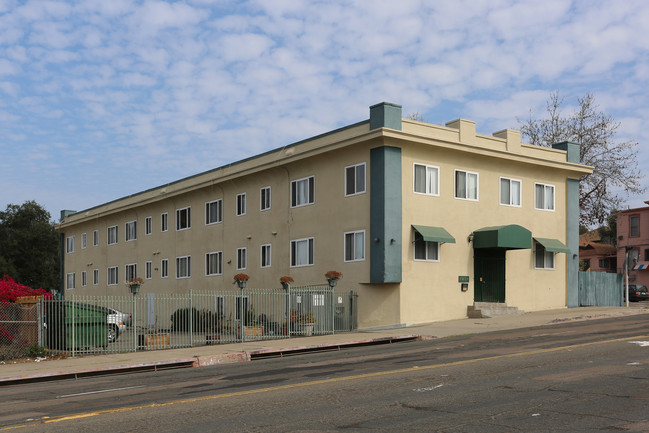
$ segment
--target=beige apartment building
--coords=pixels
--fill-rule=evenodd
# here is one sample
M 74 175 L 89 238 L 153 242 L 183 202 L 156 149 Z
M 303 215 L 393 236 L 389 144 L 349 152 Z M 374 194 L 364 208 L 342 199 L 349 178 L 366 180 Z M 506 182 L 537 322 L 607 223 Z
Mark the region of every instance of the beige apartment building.
M 247 287 L 261 288 L 280 287 L 280 276 L 291 275 L 296 285 L 325 284 L 325 271 L 336 270 L 344 274 L 336 289 L 358 291 L 359 327 L 371 327 L 420 323 L 466 317 L 468 308 L 477 301 L 501 303 L 527 311 L 577 306 L 579 178 L 592 170 L 579 164 L 579 146 L 566 142 L 547 148 L 521 143 L 520 131 L 502 130 L 490 136 L 477 134 L 474 121 L 459 119 L 441 126 L 401 118 L 401 106 L 383 102 L 370 107 L 370 119 L 228 165 L 78 212 L 64 211 L 58 229 L 62 234 L 62 283 L 65 294 L 127 295 L 125 281 L 136 276 L 144 279 L 143 292 L 179 293 L 191 290 L 237 290 L 232 277 L 242 271 L 251 277 Z

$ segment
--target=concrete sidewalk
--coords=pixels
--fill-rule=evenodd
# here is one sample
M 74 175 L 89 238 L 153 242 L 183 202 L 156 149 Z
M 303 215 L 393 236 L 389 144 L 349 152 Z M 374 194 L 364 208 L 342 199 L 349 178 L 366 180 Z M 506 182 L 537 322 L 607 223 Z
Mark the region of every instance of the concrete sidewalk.
M 280 356 L 291 353 L 322 349 L 333 349 L 356 345 L 385 343 L 409 340 L 436 338 L 556 324 L 574 321 L 601 319 L 640 314 L 649 315 L 649 304 L 635 303 L 630 307 L 587 307 L 541 311 L 512 316 L 477 319 L 470 318 L 397 328 L 365 330 L 329 335 L 217 345 L 201 346 L 190 348 L 134 352 L 104 355 L 82 356 L 71 358 L 18 363 L 9 362 L 0 366 L 0 386 L 30 382 L 52 380 L 131 371 L 204 366 L 247 361 L 262 356 Z

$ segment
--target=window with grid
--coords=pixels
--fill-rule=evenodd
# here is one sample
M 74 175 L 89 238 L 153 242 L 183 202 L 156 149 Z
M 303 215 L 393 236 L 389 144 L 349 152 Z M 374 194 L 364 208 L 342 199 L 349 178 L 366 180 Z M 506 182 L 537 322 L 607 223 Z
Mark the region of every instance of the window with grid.
M 455 198 L 470 200 L 478 200 L 478 173 L 471 172 L 460 170 L 455 170 Z
M 86 271 L 82 271 L 81 275 L 82 279 L 82 285 L 84 288 L 87 284 L 87 273 Z
M 190 270 L 191 262 L 191 256 L 182 256 L 176 258 L 176 278 L 180 279 L 181 278 L 189 278 L 191 275 L 191 268 Z
M 208 202 L 205 205 L 205 223 L 206 225 L 219 223 L 222 222 L 222 198 L 214 201 Z
M 87 246 L 87 235 L 86 233 L 82 233 L 81 238 L 81 245 L 82 249 L 85 249 Z
M 168 259 L 162 259 L 161 262 L 161 278 L 167 278 L 169 274 L 168 271 Z
M 222 275 L 222 252 L 218 252 L 212 252 L 206 254 L 206 275 Z
M 146 261 L 145 264 L 145 278 L 148 279 L 152 279 L 152 262 L 150 261 Z
M 246 193 L 241 193 L 236 195 L 237 202 L 236 215 L 240 216 L 246 214 Z
M 137 223 L 136 221 L 130 221 L 132 222 L 127 222 L 125 226 L 125 239 L 127 242 L 130 241 L 135 240 L 137 239 L 137 235 L 136 231 Z
M 176 210 L 176 230 L 178 231 L 187 229 L 191 228 L 191 208 L 189 207 Z
M 237 251 L 237 270 L 246 269 L 247 265 L 247 248 L 243 247 L 245 248 L 238 248 Z
M 168 213 L 162 213 L 161 216 L 161 232 L 165 232 L 168 231 Z
M 439 253 L 439 249 L 440 245 L 439 242 L 429 241 L 425 241 L 422 235 L 418 232 L 414 230 L 414 259 L 418 261 L 434 261 L 436 262 L 440 260 Z
M 555 253 L 547 251 L 544 246 L 537 242 L 535 242 L 535 269 L 554 269 Z
M 152 234 L 152 217 L 150 216 L 145 218 L 145 235 L 149 235 Z
M 93 246 L 98 246 L 99 242 L 99 232 L 98 230 L 94 230 L 93 233 Z
M 98 285 L 99 283 L 99 269 L 94 269 L 93 272 L 93 285 Z
M 113 267 L 109 267 L 107 271 L 107 284 L 110 285 L 117 285 L 118 283 L 118 268 L 119 267 L 115 266 Z
M 290 248 L 291 249 L 290 254 L 291 267 L 309 266 L 314 264 L 314 238 L 308 238 L 304 239 L 300 239 L 291 241 Z
M 266 244 L 261 246 L 260 257 L 260 264 L 262 268 L 272 267 L 271 266 L 271 244 Z
M 111 226 L 113 227 L 108 227 L 107 232 L 107 244 L 110 245 L 117 244 L 118 240 L 118 226 Z
M 75 289 L 75 285 L 76 281 L 75 282 L 76 276 L 75 278 L 75 273 L 67 273 L 66 278 L 66 288 L 69 289 Z
M 74 251 L 74 236 L 71 236 L 66 238 L 66 253 L 73 253 Z
M 271 208 L 271 188 L 272 187 L 268 186 L 260 189 L 260 210 L 263 211 L 267 210 Z
M 344 261 L 348 262 L 353 261 L 359 261 L 365 259 L 365 231 L 356 231 L 354 232 L 349 232 L 344 234 Z
M 125 275 L 126 281 L 131 281 L 137 277 L 137 265 L 135 264 L 127 264 L 125 268 Z
M 521 207 L 521 181 L 502 177 L 500 179 L 500 204 L 508 206 L 514 206 Z
M 545 210 L 554 211 L 554 205 L 555 195 L 554 193 L 555 189 L 553 185 L 542 184 L 540 183 L 535 183 L 535 209 L 541 210 Z

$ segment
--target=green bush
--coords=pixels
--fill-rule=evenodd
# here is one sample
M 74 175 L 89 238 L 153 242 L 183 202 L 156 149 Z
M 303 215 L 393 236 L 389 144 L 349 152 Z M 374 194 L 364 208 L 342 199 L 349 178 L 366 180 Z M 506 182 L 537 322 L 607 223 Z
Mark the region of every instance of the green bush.
M 218 329 L 220 325 L 221 319 L 216 313 L 208 310 L 204 310 L 200 311 L 195 308 L 183 308 L 175 311 L 171 317 L 173 331 L 188 332 L 191 328 L 194 332 L 198 331 L 202 332 L 205 331 Z
M 35 358 L 39 357 L 42 358 L 46 356 L 47 354 L 47 350 L 45 347 L 41 346 L 37 343 L 35 343 L 25 349 L 25 354 L 27 357 L 31 357 Z

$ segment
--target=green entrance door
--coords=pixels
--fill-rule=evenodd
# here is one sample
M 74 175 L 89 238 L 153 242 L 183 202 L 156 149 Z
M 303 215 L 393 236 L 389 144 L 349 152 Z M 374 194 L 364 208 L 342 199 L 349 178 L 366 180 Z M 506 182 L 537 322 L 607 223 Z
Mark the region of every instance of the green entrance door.
M 474 250 L 474 302 L 492 302 L 505 303 L 505 249 L 479 248 Z

